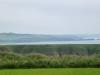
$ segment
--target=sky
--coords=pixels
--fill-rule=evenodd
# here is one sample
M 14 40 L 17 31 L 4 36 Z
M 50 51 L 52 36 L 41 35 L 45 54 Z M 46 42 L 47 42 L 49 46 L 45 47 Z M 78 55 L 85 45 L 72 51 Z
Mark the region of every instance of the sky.
M 42 34 L 99 34 L 100 32 L 100 0 L 0 0 L 0 33 L 6 32 L 8 33 L 10 32 L 17 33 Z

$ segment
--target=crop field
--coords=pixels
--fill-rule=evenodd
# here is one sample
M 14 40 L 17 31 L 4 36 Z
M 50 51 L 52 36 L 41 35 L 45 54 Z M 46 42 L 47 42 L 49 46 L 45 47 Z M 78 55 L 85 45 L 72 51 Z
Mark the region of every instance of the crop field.
M 0 75 L 100 75 L 100 69 L 98 68 L 65 68 L 61 69 L 12 69 L 4 70 L 0 70 Z

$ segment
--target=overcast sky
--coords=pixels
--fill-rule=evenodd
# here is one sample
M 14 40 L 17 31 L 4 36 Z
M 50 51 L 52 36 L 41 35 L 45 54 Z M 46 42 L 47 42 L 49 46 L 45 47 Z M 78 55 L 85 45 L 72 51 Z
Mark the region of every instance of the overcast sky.
M 0 0 L 0 33 L 5 32 L 25 33 L 42 34 L 85 34 L 100 33 L 100 0 Z

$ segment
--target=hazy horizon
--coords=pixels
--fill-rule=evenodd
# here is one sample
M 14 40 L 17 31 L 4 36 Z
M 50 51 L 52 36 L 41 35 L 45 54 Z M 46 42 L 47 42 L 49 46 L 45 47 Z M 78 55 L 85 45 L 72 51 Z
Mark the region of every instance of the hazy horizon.
M 0 32 L 0 34 L 27 34 L 40 35 L 100 35 L 100 33 L 89 33 L 91 34 L 87 33 L 83 33 L 77 34 L 78 33 L 73 33 L 61 34 L 57 34 L 51 33 L 53 34 L 43 33 L 22 33 L 10 32 Z
M 100 0 L 0 0 L 0 33 L 12 33 L 29 34 L 100 34 Z

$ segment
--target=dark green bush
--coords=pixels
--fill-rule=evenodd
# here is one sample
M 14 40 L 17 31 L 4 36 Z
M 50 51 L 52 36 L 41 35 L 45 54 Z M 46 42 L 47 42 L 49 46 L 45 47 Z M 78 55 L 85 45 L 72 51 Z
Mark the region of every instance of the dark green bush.
M 19 46 L 0 46 L 0 67 L 1 69 L 8 68 L 66 68 L 70 67 L 71 69 L 71 67 L 76 68 L 80 68 L 93 67 L 100 68 L 100 45 L 38 45 L 34 46 L 30 45 L 24 46 L 26 45 L 21 45 Z
M 0 67 L 1 69 L 6 68 L 66 68 L 70 67 L 77 68 L 94 67 L 95 67 L 99 68 L 100 66 L 100 56 L 95 55 L 91 56 L 86 56 L 70 55 L 65 55 L 61 57 L 59 56 L 47 56 L 42 54 L 38 54 L 24 55 L 19 55 L 11 53 L 5 53 L 3 54 L 4 53 L 0 54 Z

